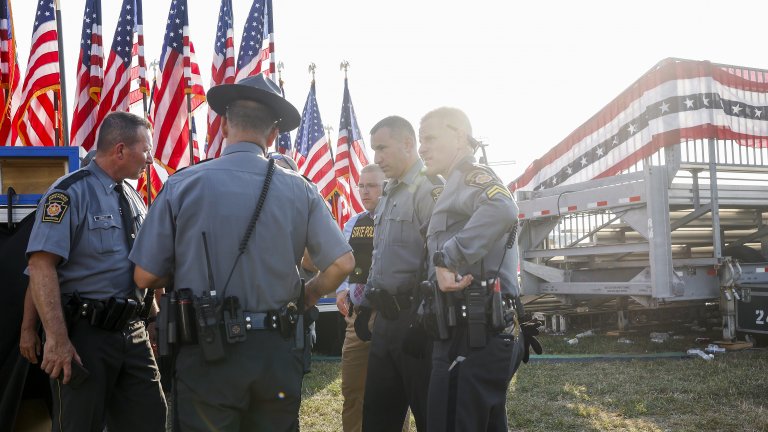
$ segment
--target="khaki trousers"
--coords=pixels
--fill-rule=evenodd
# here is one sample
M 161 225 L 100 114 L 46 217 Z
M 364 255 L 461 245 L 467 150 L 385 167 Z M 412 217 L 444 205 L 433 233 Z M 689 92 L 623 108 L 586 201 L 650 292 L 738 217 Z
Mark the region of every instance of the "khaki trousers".
M 367 369 L 370 342 L 361 341 L 355 333 L 354 322 L 355 315 L 345 317 L 346 325 L 346 331 L 342 351 L 342 394 L 344 398 L 342 416 L 343 432 L 360 432 L 362 427 L 363 402 Z M 373 312 L 369 322 L 369 328 L 372 328 L 377 313 Z

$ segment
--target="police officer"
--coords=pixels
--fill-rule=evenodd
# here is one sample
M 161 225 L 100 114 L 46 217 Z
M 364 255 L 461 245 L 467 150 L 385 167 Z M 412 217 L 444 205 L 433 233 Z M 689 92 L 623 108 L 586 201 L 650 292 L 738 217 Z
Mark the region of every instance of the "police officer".
M 138 319 L 138 306 L 132 264 L 128 259 L 129 250 L 146 210 L 138 193 L 123 180 L 138 178 L 151 160 L 150 124 L 143 119 L 130 113 L 116 112 L 105 117 L 98 133 L 96 158 L 85 167 L 58 180 L 38 204 L 37 217 L 27 249 L 31 293 L 45 331 L 41 368 L 50 375 L 53 395 L 53 425 L 56 430 L 73 431 L 102 431 L 105 421 L 109 431 L 164 431 L 167 407 L 160 384 L 158 371 L 143 322 Z
M 403 353 L 403 345 L 415 315 L 419 282 L 425 277 L 425 233 L 435 200 L 442 188 L 442 182 L 438 177 L 424 175 L 422 171 L 424 166 L 417 153 L 415 132 L 410 123 L 401 117 L 391 116 L 380 121 L 371 129 L 371 147 L 375 153 L 375 160 L 389 180 L 374 215 L 374 246 L 371 269 L 366 288 L 366 297 L 377 312 L 370 349 L 365 389 L 363 415 L 363 431 L 400 431 L 409 405 L 419 431 L 425 430 L 427 391 L 430 364 L 429 355 L 414 356 Z
M 509 234 L 517 221 L 518 208 L 509 191 L 491 169 L 474 163 L 471 125 L 466 115 L 456 108 L 440 108 L 426 114 L 421 121 L 419 132 L 420 152 L 430 174 L 442 174 L 446 180 L 445 189 L 435 205 L 428 230 L 427 244 L 431 259 L 430 274 L 457 309 L 477 307 L 472 298 L 467 298 L 469 287 L 476 288 L 483 278 L 499 278 L 501 294 L 507 301 L 503 313 L 510 319 L 509 301 L 520 295 L 516 274 L 517 262 L 516 249 L 505 249 Z M 487 306 L 492 303 L 486 295 L 493 286 L 481 293 L 479 315 L 473 310 L 465 309 L 474 321 L 459 316 L 456 325 L 451 330 L 449 339 L 436 341 L 433 347 L 432 375 L 430 380 L 428 425 L 430 431 L 507 431 L 505 404 L 508 385 L 522 358 L 523 344 L 513 327 L 491 329 Z
M 342 361 L 341 365 L 343 402 L 342 423 L 344 432 L 360 432 L 362 425 L 362 412 L 370 342 L 359 338 L 356 333 L 354 325 L 354 309 L 359 310 L 363 299 L 365 284 L 368 278 L 373 248 L 373 239 L 374 229 L 372 213 L 379 201 L 384 183 L 384 175 L 379 166 L 371 163 L 361 169 L 358 187 L 361 200 L 365 210 L 353 216 L 346 222 L 343 231 L 353 250 L 356 264 L 355 269 L 345 282 L 336 290 L 337 296 L 336 303 L 340 313 L 345 317 L 346 329 L 342 350 Z M 360 325 L 370 326 L 375 318 L 373 313 L 367 323 L 361 321 Z
M 208 104 L 221 116 L 226 145 L 220 157 L 178 172 L 169 178 L 154 203 L 130 257 L 136 264 L 135 280 L 140 287 L 163 287 L 170 276 L 174 276 L 176 292 L 188 288 L 198 304 L 216 305 L 196 308 L 197 317 L 207 316 L 211 321 L 197 328 L 197 341 L 181 347 L 176 359 L 176 403 L 179 423 L 184 431 L 224 430 L 229 431 L 288 431 L 297 429 L 303 371 L 303 351 L 296 337 L 299 332 L 285 314 L 300 304 L 302 284 L 296 266 L 306 247 L 320 273 L 306 284 L 305 306 L 314 305 L 321 296 L 335 290 L 354 266 L 354 257 L 319 194 L 300 175 L 276 166 L 264 156 L 280 132 L 295 129 L 300 121 L 297 109 L 283 98 L 278 86 L 262 74 L 230 84 L 213 87 L 208 93 Z M 244 325 L 222 325 L 222 314 Z M 278 329 L 271 326 L 273 318 L 280 322 Z

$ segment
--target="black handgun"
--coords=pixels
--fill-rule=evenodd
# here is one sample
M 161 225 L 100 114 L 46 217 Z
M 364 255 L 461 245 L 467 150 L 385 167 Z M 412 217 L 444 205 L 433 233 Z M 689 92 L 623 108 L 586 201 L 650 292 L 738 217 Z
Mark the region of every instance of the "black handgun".
M 171 292 L 163 294 L 160 299 L 160 311 L 159 311 L 156 323 L 156 327 L 158 335 L 158 355 L 162 357 L 167 356 L 171 353 L 170 348 L 170 344 L 175 343 L 175 317 L 172 317 L 171 314 L 175 315 L 175 309 L 176 305 L 171 305 L 171 298 L 175 296 L 175 291 L 171 291 Z M 173 333 L 170 332 L 173 327 Z
M 151 313 L 152 307 L 154 303 L 155 289 L 151 288 L 148 288 L 144 296 L 142 306 L 138 314 L 139 319 L 146 321 L 149 319 Z
M 425 282 L 430 284 L 434 301 L 434 310 L 438 335 L 440 340 L 445 340 L 449 339 L 448 322 L 446 315 L 447 311 L 447 305 L 445 295 L 439 288 L 437 283 L 431 282 Z

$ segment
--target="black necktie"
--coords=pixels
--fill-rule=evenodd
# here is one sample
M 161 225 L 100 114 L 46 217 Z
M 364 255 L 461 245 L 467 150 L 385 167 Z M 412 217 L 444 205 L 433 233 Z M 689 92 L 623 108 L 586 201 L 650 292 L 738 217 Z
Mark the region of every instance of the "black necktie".
M 128 199 L 126 196 L 122 183 L 120 183 L 114 186 L 114 190 L 118 193 L 118 198 L 122 223 L 126 237 L 129 251 L 131 250 L 135 237 L 134 228 L 134 217 L 132 209 Z

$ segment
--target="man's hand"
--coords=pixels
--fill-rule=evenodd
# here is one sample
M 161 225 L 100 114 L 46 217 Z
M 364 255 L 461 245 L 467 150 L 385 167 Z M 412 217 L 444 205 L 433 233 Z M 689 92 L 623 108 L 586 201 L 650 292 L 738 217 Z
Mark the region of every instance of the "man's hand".
M 336 304 L 339 311 L 343 316 L 349 316 L 349 307 L 350 303 L 349 296 L 349 289 L 343 290 L 337 293 L 336 298 Z
M 71 342 L 67 337 L 60 341 L 49 338 L 44 345 L 44 353 L 41 367 L 51 378 L 55 379 L 61 376 L 63 384 L 68 384 L 71 377 L 71 363 L 73 360 L 82 366 L 82 361 Z
M 304 301 L 305 311 L 316 305 L 319 300 L 322 296 L 316 289 L 316 285 L 311 283 L 315 278 L 309 281 L 311 282 L 306 284 L 305 289 L 305 294 Z
M 456 272 L 443 267 L 436 267 L 436 273 L 438 285 L 441 291 L 448 292 L 460 291 L 469 286 L 473 279 L 472 275 L 468 274 L 460 277 Z
M 37 358 L 41 353 L 41 341 L 35 328 L 28 328 L 22 327 L 20 335 L 20 342 L 19 346 L 21 355 L 32 364 L 37 364 Z

